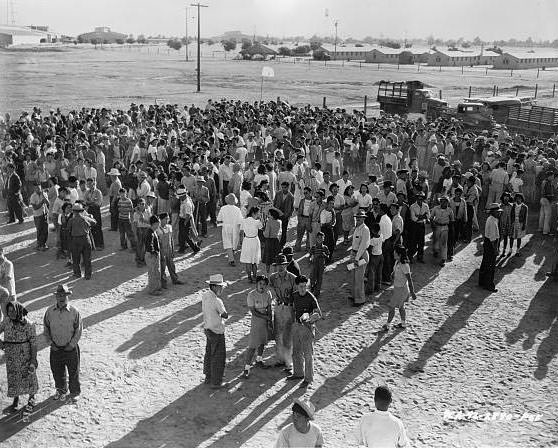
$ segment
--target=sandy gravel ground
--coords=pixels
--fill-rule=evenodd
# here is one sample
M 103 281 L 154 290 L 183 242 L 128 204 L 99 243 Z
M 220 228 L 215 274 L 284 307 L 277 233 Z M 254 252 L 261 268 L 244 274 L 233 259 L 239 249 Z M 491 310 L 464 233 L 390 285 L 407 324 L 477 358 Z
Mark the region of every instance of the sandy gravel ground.
M 278 429 L 287 421 L 292 400 L 302 394 L 278 369 L 255 371 L 247 381 L 240 378 L 250 322 L 245 302 L 250 286 L 240 269 L 228 267 L 221 250 L 219 232 L 212 229 L 199 254 L 178 257 L 177 267 L 185 285 L 172 288 L 156 299 L 145 294 L 146 270 L 136 268 L 131 252 L 118 252 L 117 234 L 105 230 L 106 250 L 94 254 L 92 281 L 74 280 L 62 261 L 55 261 L 53 249 L 45 253 L 34 252 L 34 226 L 28 217 L 24 225 L 0 226 L 0 241 L 16 267 L 18 292 L 35 322 L 40 323 L 46 307 L 55 301 L 51 295 L 58 282 L 68 282 L 73 288 L 72 302 L 81 312 L 84 319 L 81 374 L 83 396 L 78 405 L 61 405 L 51 399 L 54 389 L 44 342 L 40 340 L 38 409 L 27 423 L 15 416 L 2 416 L 0 423 L 0 446 L 8 448 L 39 447 L 263 447 L 271 447 Z M 318 408 L 316 421 L 323 429 L 327 448 L 351 446 L 350 434 L 359 416 L 370 409 L 375 386 L 386 382 L 394 391 L 393 412 L 404 420 L 414 447 L 558 447 L 557 405 L 558 301 L 555 284 L 548 282 L 543 273 L 549 268 L 550 241 L 536 235 L 527 239 L 523 257 L 504 260 L 497 272 L 499 293 L 490 295 L 476 287 L 481 240 L 459 249 L 454 262 L 441 269 L 434 266 L 428 250 L 425 265 L 412 265 L 419 298 L 409 306 L 410 329 L 381 336 L 374 334 L 386 318 L 381 304 L 387 300 L 387 292 L 356 311 L 347 305 L 348 280 L 341 249 L 337 253 L 338 263 L 328 267 L 321 304 L 327 318 L 318 324 L 318 338 L 315 348 L 316 381 L 306 394 Z M 227 379 L 231 384 L 223 391 L 214 392 L 203 386 L 202 363 L 204 340 L 199 292 L 209 274 L 220 272 L 232 283 L 225 303 L 231 316 L 227 324 Z M 538 421 L 480 421 L 486 412 L 530 413 L 539 414 Z M 446 421 L 444 412 L 478 411 L 478 421 Z M 7 407 L 5 373 L 0 373 L 0 407 Z M 264 352 L 268 362 L 273 362 L 273 345 Z M 300 264 L 307 270 L 306 258 Z

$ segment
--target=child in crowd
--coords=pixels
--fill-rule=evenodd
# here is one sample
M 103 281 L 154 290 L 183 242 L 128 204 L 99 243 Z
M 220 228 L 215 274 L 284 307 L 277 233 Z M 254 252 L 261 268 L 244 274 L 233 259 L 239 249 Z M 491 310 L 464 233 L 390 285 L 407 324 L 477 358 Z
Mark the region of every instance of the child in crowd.
M 311 271 L 310 280 L 311 292 L 319 299 L 321 288 L 325 266 L 330 257 L 329 249 L 324 244 L 324 233 L 320 231 L 316 235 L 316 243 L 310 250 L 310 255 Z
M 499 218 L 499 223 L 500 241 L 503 242 L 503 248 L 501 254 L 502 257 L 505 256 L 506 248 L 507 250 L 508 240 L 512 235 L 512 217 L 511 213 L 512 205 L 510 204 L 511 196 L 509 192 L 504 192 L 501 197 L 501 207 L 502 211 Z M 510 245 L 510 251 L 509 255 L 511 255 L 511 242 Z
M 265 227 L 263 230 L 264 241 L 263 262 L 266 266 L 266 272 L 268 276 L 272 265 L 281 250 L 280 243 L 280 239 L 281 223 L 279 219 L 281 212 L 275 208 L 271 208 L 268 213 L 268 217 L 266 221 Z
M 381 285 L 383 265 L 382 245 L 383 241 L 380 232 L 380 224 L 374 221 L 371 225 L 371 235 L 369 249 L 370 258 L 369 259 L 369 263 L 367 269 L 367 279 L 366 294 L 370 294 L 374 292 L 379 292 L 381 289 Z

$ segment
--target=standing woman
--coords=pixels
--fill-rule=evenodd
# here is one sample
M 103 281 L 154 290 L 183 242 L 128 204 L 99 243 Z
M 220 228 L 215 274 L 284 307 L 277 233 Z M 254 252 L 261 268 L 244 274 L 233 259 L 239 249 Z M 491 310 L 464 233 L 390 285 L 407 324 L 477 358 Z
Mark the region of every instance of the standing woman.
M 395 315 L 395 308 L 398 308 L 401 320 L 401 322 L 394 327 L 403 329 L 406 328 L 406 316 L 405 303 L 409 300 L 409 294 L 414 301 L 416 296 L 412 279 L 407 251 L 404 246 L 399 245 L 395 247 L 394 253 L 395 257 L 395 263 L 393 273 L 393 282 L 394 286 L 389 304 L 389 309 L 387 323 L 383 325 L 381 331 L 385 332 L 389 331 L 389 326 Z
M 265 226 L 263 231 L 264 243 L 263 262 L 266 266 L 266 273 L 269 275 L 271 265 L 272 265 L 279 254 L 281 250 L 279 234 L 281 230 L 281 223 L 279 219 L 281 212 L 275 208 L 271 208 L 268 213 L 268 218 L 266 221 Z
M 217 218 L 217 221 L 222 222 L 222 241 L 223 247 L 227 254 L 228 260 L 230 266 L 235 266 L 234 255 L 234 251 L 237 249 L 240 235 L 240 228 L 243 218 L 240 210 L 237 206 L 237 199 L 234 193 L 229 193 L 225 198 L 226 205 L 220 208 Z
M 254 282 L 257 275 L 257 269 L 258 265 L 261 260 L 261 248 L 260 241 L 258 237 L 258 231 L 264 227 L 260 218 L 260 208 L 256 206 L 251 208 L 247 212 L 247 217 L 242 221 L 240 230 L 243 237 L 240 258 L 240 262 L 246 265 L 246 270 L 250 283 Z
M 521 241 L 526 233 L 526 225 L 528 218 L 528 206 L 524 202 L 524 196 L 520 193 L 516 193 L 514 197 L 515 201 L 511 209 L 511 216 L 512 228 L 510 240 L 510 256 L 512 251 L 514 238 L 517 242 L 516 247 L 516 257 L 520 256 Z
M 7 318 L 0 322 L 0 333 L 4 332 L 4 341 L 0 344 L 0 348 L 5 351 L 8 388 L 7 395 L 14 398 L 11 407 L 11 412 L 16 411 L 19 403 L 19 395 L 29 394 L 29 400 L 25 410 L 30 412 L 35 405 L 35 395 L 38 390 L 38 383 L 36 373 L 36 369 L 38 365 L 37 358 L 36 333 L 35 324 L 26 319 L 27 309 L 21 304 L 14 301 L 7 304 Z
M 251 291 L 248 295 L 247 300 L 247 304 L 251 314 L 251 322 L 248 347 L 245 357 L 245 365 L 243 373 L 243 378 L 248 378 L 254 353 L 256 352 L 256 366 L 262 368 L 269 368 L 264 364 L 262 356 L 268 339 L 268 329 L 272 328 L 272 295 L 269 289 L 269 279 L 265 276 L 259 274 L 256 278 L 256 289 Z
M 358 200 L 354 197 L 354 187 L 351 185 L 345 188 L 344 195 L 344 205 L 341 214 L 343 230 L 344 238 L 344 245 L 347 246 L 349 245 L 349 235 L 354 228 L 354 220 L 355 208 L 358 204 Z
M 503 242 L 503 248 L 501 254 L 502 258 L 504 256 L 507 248 L 508 242 L 508 238 L 512 236 L 512 223 L 514 218 L 511 213 L 512 207 L 510 203 L 511 197 L 510 193 L 504 192 L 500 198 L 501 202 L 501 207 L 502 211 L 499 218 L 499 224 L 500 238 Z M 511 242 L 510 245 L 510 251 L 508 255 L 511 256 Z

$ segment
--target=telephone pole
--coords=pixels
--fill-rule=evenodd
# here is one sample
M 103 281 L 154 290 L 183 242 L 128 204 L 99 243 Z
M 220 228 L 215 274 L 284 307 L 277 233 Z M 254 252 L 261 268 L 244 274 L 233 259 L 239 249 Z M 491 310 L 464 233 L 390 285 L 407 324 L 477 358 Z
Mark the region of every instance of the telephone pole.
M 336 61 L 337 51 L 337 37 L 338 37 L 337 33 L 338 21 L 336 20 L 334 25 L 335 27 L 335 33 L 334 50 L 334 58 Z
M 185 44 L 186 54 L 185 59 L 187 63 L 189 61 L 188 52 L 188 6 L 186 6 L 185 9 Z
M 200 92 L 201 84 L 201 77 L 200 56 L 200 8 L 207 8 L 208 6 L 200 4 L 201 3 L 191 4 L 191 6 L 197 7 L 197 63 L 197 92 Z

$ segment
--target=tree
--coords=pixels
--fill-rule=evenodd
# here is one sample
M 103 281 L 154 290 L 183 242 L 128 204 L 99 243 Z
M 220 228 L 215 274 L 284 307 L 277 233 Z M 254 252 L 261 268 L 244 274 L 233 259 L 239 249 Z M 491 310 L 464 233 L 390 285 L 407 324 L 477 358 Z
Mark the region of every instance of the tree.
M 172 39 L 174 40 L 169 40 L 167 44 L 169 47 L 174 49 L 178 51 L 179 50 L 181 49 L 182 45 L 181 41 L 177 39 Z
M 365 46 L 361 43 L 357 43 L 356 42 L 355 47 L 362 47 Z
M 133 44 L 137 41 L 132 37 L 128 37 L 130 38 L 126 39 L 126 43 L 131 44 Z
M 479 46 L 483 44 L 483 41 L 479 38 L 481 37 L 477 36 L 473 39 L 473 45 L 475 46 Z
M 241 48 L 242 50 L 246 50 L 250 48 L 253 44 L 252 41 L 251 41 L 247 39 L 242 39 L 242 43 Z
M 115 43 L 116 41 L 116 45 L 117 44 L 121 45 L 125 43 L 124 39 L 118 38 L 120 39 L 116 39 Z
M 146 44 L 148 42 L 144 35 L 142 34 L 140 35 L 139 35 L 137 39 L 137 43 L 142 44 Z
M 78 35 L 77 42 L 81 44 L 81 43 L 85 43 L 85 42 L 84 38 L 80 35 L 79 37 Z
M 90 43 L 94 45 L 95 47 L 96 48 L 99 43 L 97 39 L 96 38 L 92 38 L 90 41 Z
M 292 54 L 291 50 L 288 48 L 283 46 L 278 49 L 278 54 L 282 56 L 291 56 Z
M 321 47 L 322 43 L 320 40 L 316 39 L 317 40 L 311 40 L 310 42 L 310 46 L 311 50 L 317 50 Z
M 306 45 L 301 45 L 296 47 L 295 48 L 293 52 L 294 52 L 294 54 L 300 55 L 309 53 L 311 51 L 311 47 Z
M 326 60 L 330 60 L 331 58 L 329 54 L 324 50 L 315 50 L 317 51 L 313 51 L 313 55 L 312 55 L 314 60 L 318 60 L 321 61 Z
M 227 40 L 224 40 L 221 42 L 225 51 L 231 51 L 236 49 L 237 43 L 235 39 L 231 39 Z
M 397 42 L 393 41 L 389 41 L 387 40 L 385 41 L 381 41 L 380 44 L 382 46 L 395 49 L 399 49 L 401 48 L 401 44 Z

